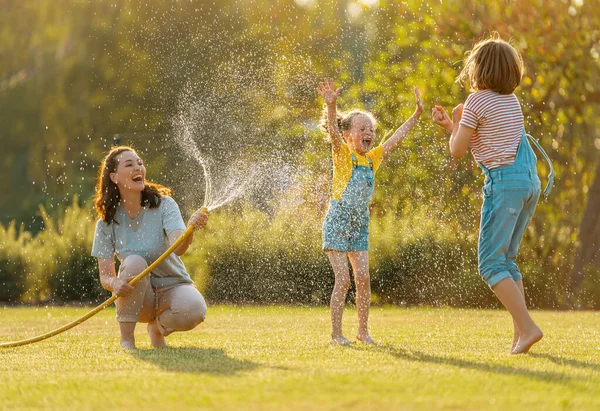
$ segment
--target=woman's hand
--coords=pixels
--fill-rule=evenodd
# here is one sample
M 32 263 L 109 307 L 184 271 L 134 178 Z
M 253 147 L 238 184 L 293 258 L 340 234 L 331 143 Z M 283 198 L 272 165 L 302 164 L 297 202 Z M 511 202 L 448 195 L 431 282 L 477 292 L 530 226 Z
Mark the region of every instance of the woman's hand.
M 340 93 L 342 89 L 341 87 L 336 89 L 334 85 L 333 79 L 324 79 L 324 82 L 320 83 L 319 87 L 317 89 L 318 94 L 321 95 L 327 104 L 332 104 L 336 103 L 337 98 Z
M 195 230 L 201 229 L 202 228 L 206 226 L 208 219 L 208 215 L 201 211 L 201 209 L 193 213 L 189 220 L 188 221 L 188 226 L 194 226 Z
M 414 87 L 414 92 L 416 100 L 417 107 L 415 111 L 415 114 L 418 118 L 421 115 L 424 109 L 420 94 L 418 87 Z
M 111 281 L 111 285 L 112 291 L 120 297 L 126 297 L 130 295 L 135 288 L 122 279 L 118 277 L 113 277 Z
M 445 110 L 440 106 L 436 105 L 432 111 L 432 121 L 440 126 L 444 128 L 448 131 L 452 132 L 453 128 L 453 121 L 449 117 Z M 462 113 L 462 104 L 461 106 L 461 115 Z M 454 112 L 456 108 L 453 111 L 453 118 L 454 116 Z

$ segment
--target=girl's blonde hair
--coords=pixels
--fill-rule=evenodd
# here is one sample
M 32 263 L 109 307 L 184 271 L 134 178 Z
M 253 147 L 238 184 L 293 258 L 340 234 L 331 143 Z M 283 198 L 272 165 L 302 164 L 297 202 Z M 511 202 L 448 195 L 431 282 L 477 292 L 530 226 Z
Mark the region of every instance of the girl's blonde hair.
M 523 72 L 523 61 L 521 56 L 518 51 L 507 42 L 501 39 L 498 33 L 494 32 L 489 38 L 478 42 L 470 52 L 467 52 L 464 67 L 457 79 L 458 82 L 464 82 L 468 81 L 473 89 L 477 91 L 484 90 L 489 90 L 497 92 L 500 94 L 511 94 L 517 88 L 521 81 Z
M 374 127 L 377 125 L 377 121 L 371 113 L 365 111 L 357 110 L 353 110 L 347 113 L 337 113 L 337 124 L 334 125 L 343 136 L 343 133 L 351 129 L 354 118 L 360 115 L 364 115 L 370 118 L 372 122 Z M 329 143 L 331 139 L 329 134 L 328 113 L 326 105 L 323 110 L 322 119 L 321 117 L 320 126 L 321 130 L 327 135 L 326 139 Z

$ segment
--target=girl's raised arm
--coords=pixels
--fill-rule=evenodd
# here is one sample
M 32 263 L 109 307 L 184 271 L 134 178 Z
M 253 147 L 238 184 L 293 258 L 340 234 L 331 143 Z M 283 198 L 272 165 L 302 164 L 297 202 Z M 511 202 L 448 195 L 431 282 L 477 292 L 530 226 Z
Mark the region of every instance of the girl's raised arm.
M 401 126 L 400 126 L 388 140 L 384 142 L 383 146 L 384 150 L 384 155 L 386 155 L 395 149 L 399 144 L 413 128 L 417 122 L 423 111 L 423 105 L 418 88 L 416 86 L 414 90 L 416 101 L 417 106 L 415 111 L 411 117 Z
M 440 106 L 435 106 L 432 112 L 432 118 L 433 122 L 439 125 L 452 133 L 449 142 L 449 148 L 452 156 L 458 159 L 467 154 L 475 130 L 465 125 L 460 125 L 460 121 L 462 117 L 463 108 L 463 104 L 460 104 L 454 108 L 452 113 L 453 119 L 451 120 L 445 110 Z
M 337 98 L 342 89 L 342 88 L 335 89 L 333 80 L 331 78 L 328 80 L 326 79 L 321 83 L 317 89 L 318 94 L 322 96 L 326 103 L 327 107 L 327 111 L 328 119 L 327 117 L 328 132 L 331 138 L 333 149 L 337 152 L 340 148 L 342 144 L 342 137 L 337 126 L 337 111 L 336 104 Z

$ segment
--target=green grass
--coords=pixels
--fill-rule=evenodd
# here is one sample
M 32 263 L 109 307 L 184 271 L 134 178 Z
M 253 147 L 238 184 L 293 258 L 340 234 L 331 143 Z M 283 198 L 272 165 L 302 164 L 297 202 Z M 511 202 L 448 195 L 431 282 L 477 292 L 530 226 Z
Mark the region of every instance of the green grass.
M 167 339 L 170 349 L 152 350 L 142 324 L 136 332 L 138 351 L 128 352 L 120 349 L 113 309 L 108 309 L 68 332 L 32 345 L 0 350 L 0 408 L 107 409 L 119 408 L 146 409 L 348 409 L 526 409 L 600 409 L 600 313 L 534 311 L 533 316 L 545 332 L 545 338 L 526 356 L 508 356 L 512 334 L 508 315 L 505 311 L 432 308 L 372 308 L 371 329 L 380 346 L 331 347 L 328 343 L 329 315 L 327 308 L 214 306 L 209 308 L 207 321 L 191 332 L 174 334 Z M 84 314 L 88 308 L 0 308 L 0 341 L 5 342 L 34 336 L 58 327 Z M 356 311 L 347 308 L 345 315 L 345 332 L 349 338 L 356 332 Z

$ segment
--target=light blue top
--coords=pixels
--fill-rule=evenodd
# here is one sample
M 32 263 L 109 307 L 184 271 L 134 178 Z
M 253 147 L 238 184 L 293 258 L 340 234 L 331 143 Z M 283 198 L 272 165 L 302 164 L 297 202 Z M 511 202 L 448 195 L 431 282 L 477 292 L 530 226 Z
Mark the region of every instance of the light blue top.
M 151 209 L 147 205 L 135 219 L 130 218 L 120 204 L 117 208 L 113 221 L 110 225 L 101 219 L 97 222 L 91 255 L 101 259 L 113 258 L 115 254 L 121 262 L 130 255 L 134 254 L 143 257 L 149 265 L 159 258 L 170 246 L 167 235 L 176 230 L 186 230 L 178 205 L 172 198 L 164 196 L 159 207 Z M 150 273 L 151 282 L 153 287 L 164 287 L 182 283 L 193 283 L 181 260 L 175 253 L 172 253 Z

